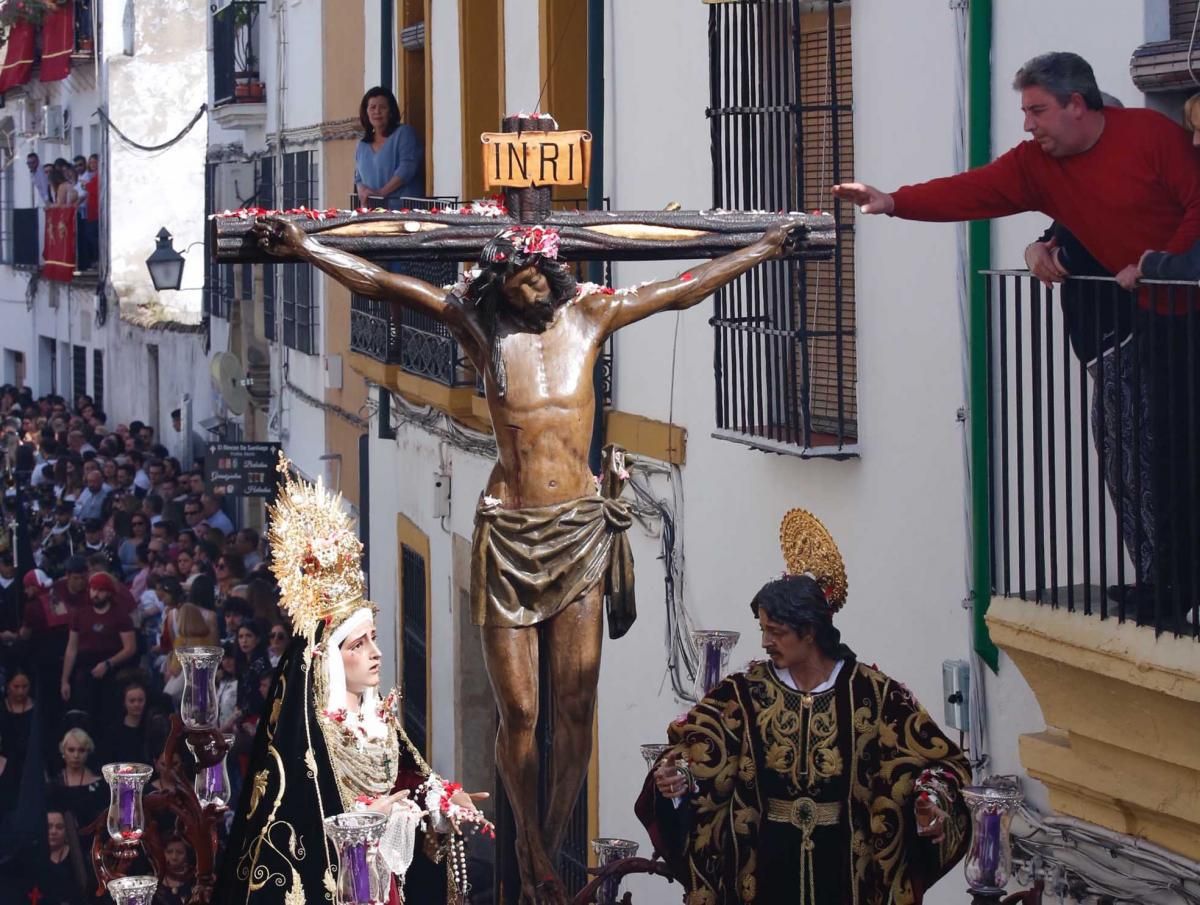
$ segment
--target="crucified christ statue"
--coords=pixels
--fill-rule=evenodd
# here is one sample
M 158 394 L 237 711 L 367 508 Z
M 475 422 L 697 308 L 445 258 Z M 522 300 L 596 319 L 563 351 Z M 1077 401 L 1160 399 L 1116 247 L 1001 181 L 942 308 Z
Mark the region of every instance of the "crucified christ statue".
M 486 396 L 499 454 L 477 513 L 471 589 L 474 621 L 481 626 L 484 658 L 500 714 L 495 759 L 514 813 L 523 902 L 556 905 L 567 900 L 553 864 L 589 762 L 601 647 L 605 573 L 630 518 L 600 496 L 588 463 L 594 411 L 593 366 L 606 339 L 618 329 L 661 311 L 689 309 L 757 264 L 790 253 L 800 222 L 772 226 L 758 241 L 671 279 L 621 291 L 576 282 L 568 266 L 557 259 L 557 235 L 551 228 L 519 227 L 506 230 L 486 244 L 473 279 L 451 291 L 384 269 L 350 253 L 329 248 L 287 219 L 265 216 L 253 228 L 261 247 L 272 254 L 308 261 L 356 293 L 412 309 L 441 320 L 485 381 Z M 538 817 L 539 760 L 535 740 L 539 703 L 539 658 L 544 644 L 554 718 L 549 794 L 544 819 Z

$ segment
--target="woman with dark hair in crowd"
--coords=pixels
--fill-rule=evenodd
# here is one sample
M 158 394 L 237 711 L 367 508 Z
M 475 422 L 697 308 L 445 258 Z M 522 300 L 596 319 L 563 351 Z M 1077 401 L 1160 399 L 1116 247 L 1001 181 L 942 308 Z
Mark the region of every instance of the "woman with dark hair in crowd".
M 217 597 L 218 603 L 234 594 L 234 589 L 246 582 L 246 572 L 243 559 L 239 554 L 232 552 L 225 552 L 219 556 L 214 563 L 215 574 L 217 581 Z
M 88 895 L 92 890 L 87 888 L 90 872 L 85 870 L 85 863 L 76 825 L 72 815 L 55 802 L 47 809 L 47 854 L 38 879 L 38 890 L 47 905 L 76 905 L 88 901 Z
M 424 187 L 420 178 L 423 153 L 420 139 L 413 128 L 402 123 L 400 110 L 395 95 L 388 89 L 378 86 L 365 92 L 360 105 L 360 122 L 365 135 L 356 148 L 355 186 L 361 206 L 398 209 L 404 206 L 402 198 L 424 195 Z
M 123 579 L 130 582 L 140 570 L 138 563 L 137 549 L 141 544 L 146 543 L 149 537 L 149 518 L 142 511 L 138 511 L 129 516 L 128 523 L 129 527 L 128 534 L 121 542 L 117 550 L 117 554 L 122 570 Z
M 238 708 L 244 713 L 250 712 L 252 705 L 258 698 L 259 679 L 264 675 L 270 675 L 271 667 L 268 650 L 261 627 L 253 619 L 243 623 L 238 629 L 236 639 L 237 648 L 235 658 L 238 680 Z
M 14 773 L 19 775 L 27 752 L 31 736 L 34 716 L 34 706 L 31 674 L 22 664 L 10 668 L 5 688 L 3 705 L 0 709 L 0 738 L 3 742 L 0 752 L 8 758 Z
M 156 905 L 185 905 L 190 899 L 195 878 L 191 858 L 192 854 L 190 848 L 182 837 L 177 835 L 170 838 L 164 847 L 165 873 L 160 879 L 159 886 L 153 900 Z

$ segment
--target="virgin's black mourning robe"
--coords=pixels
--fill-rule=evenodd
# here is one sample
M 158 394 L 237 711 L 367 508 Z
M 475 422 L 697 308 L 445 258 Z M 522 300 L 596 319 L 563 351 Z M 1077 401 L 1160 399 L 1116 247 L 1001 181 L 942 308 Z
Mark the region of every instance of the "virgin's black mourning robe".
M 726 679 L 669 729 L 670 758 L 687 757 L 697 786 L 678 808 L 657 793 L 651 773 L 635 808 L 653 841 L 687 891 L 687 905 L 919 905 L 928 889 L 964 855 L 969 839 L 970 819 L 957 789 L 970 781 L 970 769 L 961 751 L 943 733 L 903 685 L 851 658 L 845 661 L 832 689 L 812 695 L 788 688 L 764 661 Z M 929 767 L 944 770 L 955 801 L 940 844 L 916 835 L 914 781 Z

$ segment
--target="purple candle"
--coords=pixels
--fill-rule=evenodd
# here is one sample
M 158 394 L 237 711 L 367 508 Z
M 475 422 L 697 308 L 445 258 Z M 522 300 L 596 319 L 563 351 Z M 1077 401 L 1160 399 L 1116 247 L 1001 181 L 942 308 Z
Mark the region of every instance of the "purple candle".
M 136 789 L 130 785 L 122 784 L 119 789 L 119 813 L 120 827 L 123 832 L 134 830 L 134 808 Z
M 366 843 L 357 843 L 349 846 L 346 861 L 346 867 L 350 874 L 350 884 L 353 890 L 354 902 L 363 905 L 370 902 L 370 881 L 368 869 Z
M 705 654 L 703 672 L 703 689 L 705 694 L 711 691 L 720 681 L 722 651 L 719 644 L 711 641 L 705 645 Z
M 211 667 L 205 666 L 196 666 L 193 673 L 195 688 L 194 701 L 198 719 L 203 722 L 207 722 L 208 695 Z
M 979 861 L 981 880 L 989 886 L 996 886 L 996 873 L 1000 859 L 1000 835 L 1002 814 L 998 813 L 985 813 L 982 817 L 980 828 L 979 851 Z

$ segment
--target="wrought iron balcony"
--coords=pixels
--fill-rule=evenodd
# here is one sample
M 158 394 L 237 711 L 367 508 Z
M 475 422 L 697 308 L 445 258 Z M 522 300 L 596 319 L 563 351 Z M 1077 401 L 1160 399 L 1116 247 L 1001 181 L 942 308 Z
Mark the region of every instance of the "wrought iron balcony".
M 1074 277 L 1049 290 L 1025 272 L 989 271 L 989 456 L 991 570 L 994 594 L 1023 598 L 1105 619 L 1127 620 L 1184 635 L 1197 635 L 1200 597 L 1200 310 L 1200 291 L 1195 283 L 1146 282 L 1138 294 L 1122 291 L 1111 278 Z
M 265 89 L 260 74 L 258 19 L 262 0 L 234 0 L 212 15 L 213 74 L 213 101 L 215 107 L 236 103 L 264 103 Z

